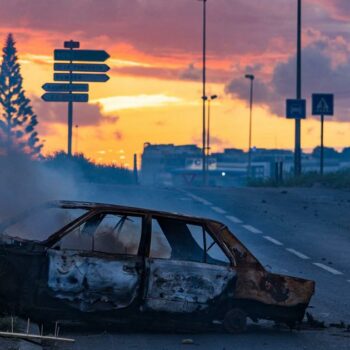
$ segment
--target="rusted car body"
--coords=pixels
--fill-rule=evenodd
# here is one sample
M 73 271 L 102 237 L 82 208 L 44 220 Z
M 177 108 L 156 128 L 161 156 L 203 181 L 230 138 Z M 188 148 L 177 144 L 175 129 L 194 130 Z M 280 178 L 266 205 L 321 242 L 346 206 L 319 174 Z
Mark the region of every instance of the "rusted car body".
M 49 203 L 43 208 L 38 208 L 12 220 L 5 221 L 0 227 L 2 233 L 0 244 L 0 307 L 2 311 L 28 316 L 39 321 L 74 320 L 115 324 L 126 322 L 152 322 L 156 320 L 180 321 L 184 324 L 191 325 L 225 320 L 232 310 L 237 310 L 254 320 L 268 319 L 286 323 L 291 326 L 303 319 L 304 313 L 314 292 L 314 281 L 269 273 L 228 229 L 224 224 L 212 220 L 143 209 L 112 205 L 80 202 L 60 201 Z M 53 227 L 55 232 L 45 232 Z

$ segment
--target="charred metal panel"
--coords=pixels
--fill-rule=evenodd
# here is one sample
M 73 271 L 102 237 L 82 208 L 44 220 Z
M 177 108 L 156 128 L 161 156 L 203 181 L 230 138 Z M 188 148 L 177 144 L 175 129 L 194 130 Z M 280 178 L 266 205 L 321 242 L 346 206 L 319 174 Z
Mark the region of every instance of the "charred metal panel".
M 225 292 L 233 296 L 234 290 L 227 291 L 228 287 L 232 285 L 236 275 L 233 268 L 192 262 L 157 259 L 153 259 L 149 261 L 149 273 L 148 290 L 146 298 L 146 308 L 155 311 L 164 311 L 178 313 L 189 313 L 202 310 L 207 308 L 210 302 Z
M 49 250 L 48 286 L 54 297 L 67 301 L 73 307 L 85 312 L 91 312 L 103 310 L 108 310 L 124 308 L 130 305 L 136 298 L 140 284 L 140 275 L 137 268 L 137 257 L 133 258 L 123 257 L 113 259 L 94 257 L 71 251 L 63 251 Z
M 274 274 L 267 272 L 257 260 L 232 233 L 230 233 L 226 227 L 215 222 L 209 222 L 208 225 L 216 234 L 218 238 L 223 240 L 233 255 L 237 266 L 237 286 L 235 294 L 235 299 L 249 299 L 261 302 L 269 305 L 288 306 L 307 305 L 314 293 L 315 285 L 314 281 L 293 277 Z

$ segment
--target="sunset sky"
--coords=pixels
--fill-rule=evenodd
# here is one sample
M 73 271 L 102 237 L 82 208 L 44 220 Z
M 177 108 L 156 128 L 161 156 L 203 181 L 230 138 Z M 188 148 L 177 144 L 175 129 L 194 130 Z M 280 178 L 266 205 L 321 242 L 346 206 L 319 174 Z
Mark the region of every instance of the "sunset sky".
M 63 41 L 72 39 L 80 41 L 82 49 L 104 49 L 112 56 L 106 63 L 111 67 L 109 82 L 101 84 L 90 83 L 90 104 L 74 104 L 74 129 L 73 150 L 82 152 L 95 161 L 131 166 L 133 153 L 141 154 L 144 142 L 185 144 L 194 143 L 201 144 L 201 49 L 202 3 L 196 0 L 10 0 L 0 0 L 0 39 L 4 43 L 8 33 L 13 32 L 24 79 L 24 86 L 38 116 L 40 137 L 44 142 L 44 154 L 67 148 L 67 103 L 43 103 L 40 98 L 43 93 L 41 87 L 44 83 L 53 81 L 53 49 L 63 47 Z M 212 105 L 212 151 L 220 151 L 228 147 L 248 148 L 248 112 L 249 83 L 244 77 L 245 72 L 255 74 L 255 100 L 253 122 L 253 145 L 257 147 L 276 148 L 294 148 L 294 122 L 284 118 L 285 99 L 295 96 L 296 0 L 208 0 L 208 39 L 208 93 L 220 95 Z M 335 92 L 336 115 L 326 121 L 325 144 L 339 149 L 350 145 L 350 0 L 303 0 L 303 98 L 309 98 L 313 92 Z M 307 151 L 319 144 L 320 120 L 309 115 L 307 120 L 302 122 L 302 147 Z M 310 99 L 307 111 L 310 115 Z

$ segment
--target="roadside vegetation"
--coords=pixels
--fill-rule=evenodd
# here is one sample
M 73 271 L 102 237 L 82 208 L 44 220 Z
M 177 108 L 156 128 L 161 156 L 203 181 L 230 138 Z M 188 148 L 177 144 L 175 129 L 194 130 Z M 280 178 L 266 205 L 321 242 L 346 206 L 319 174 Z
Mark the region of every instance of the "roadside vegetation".
M 309 172 L 302 175 L 298 177 L 290 176 L 278 181 L 276 179 L 272 178 L 264 180 L 259 180 L 253 179 L 248 182 L 248 185 L 252 187 L 311 187 L 318 186 L 343 189 L 348 188 L 350 189 L 350 169 L 344 169 L 334 172 L 328 173 L 321 175 L 316 172 Z
M 82 154 L 80 154 L 69 157 L 65 152 L 60 151 L 39 161 L 44 164 L 46 168 L 59 172 L 63 169 L 67 172 L 75 176 L 77 180 L 85 182 L 94 183 L 117 184 L 132 184 L 138 182 L 133 173 L 133 172 L 128 169 L 111 164 L 97 164 L 88 159 Z

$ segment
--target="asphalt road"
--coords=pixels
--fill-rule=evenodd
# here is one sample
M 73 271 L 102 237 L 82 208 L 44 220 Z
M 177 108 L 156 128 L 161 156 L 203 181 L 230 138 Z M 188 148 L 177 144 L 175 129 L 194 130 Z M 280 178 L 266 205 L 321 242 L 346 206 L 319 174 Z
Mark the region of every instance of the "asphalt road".
M 267 268 L 274 272 L 316 280 L 316 293 L 312 300 L 309 310 L 317 320 L 324 321 L 327 325 L 341 322 L 350 323 L 350 192 L 321 189 L 284 189 L 234 188 L 230 189 L 210 188 L 203 189 L 149 188 L 137 186 L 106 186 L 84 185 L 74 197 L 61 199 L 87 200 L 156 209 L 216 219 L 227 224 L 232 231 Z M 276 328 L 272 322 L 261 321 L 257 324 L 250 323 L 247 332 L 237 335 L 232 335 L 221 332 L 197 333 L 163 332 L 121 331 L 113 334 L 79 330 L 73 331 L 63 330 L 62 336 L 76 338 L 75 345 L 60 345 L 57 349 L 88 350 L 122 349 L 166 350 L 191 348 L 228 350 L 233 349 L 282 349 L 286 350 L 303 349 L 350 349 L 350 333 L 338 328 L 290 330 L 283 327 Z M 33 350 L 42 348 L 26 342 L 16 343 L 0 339 L 0 349 L 20 348 Z M 190 344 L 183 344 L 185 339 L 190 340 Z
M 88 185 L 82 192 L 80 199 L 108 202 L 156 209 L 212 218 L 226 223 L 234 233 L 269 270 L 277 272 L 316 280 L 316 293 L 312 300 L 310 310 L 316 319 L 324 321 L 328 324 L 343 321 L 350 325 L 350 215 L 350 192 L 343 192 L 318 189 L 314 190 L 271 190 L 242 188 L 230 189 L 209 188 L 205 189 L 174 189 L 115 186 L 101 186 L 93 188 Z M 203 349 L 310 349 L 350 349 L 350 333 L 334 327 L 329 327 L 323 330 L 310 330 L 290 331 L 286 329 L 276 329 L 272 322 L 261 322 L 257 325 L 251 324 L 246 333 L 239 335 L 231 335 L 223 333 L 179 334 L 133 332 L 87 334 L 77 333 L 69 334 L 78 340 L 72 349 L 180 349 L 195 345 Z M 193 345 L 182 344 L 183 339 L 193 339 Z

